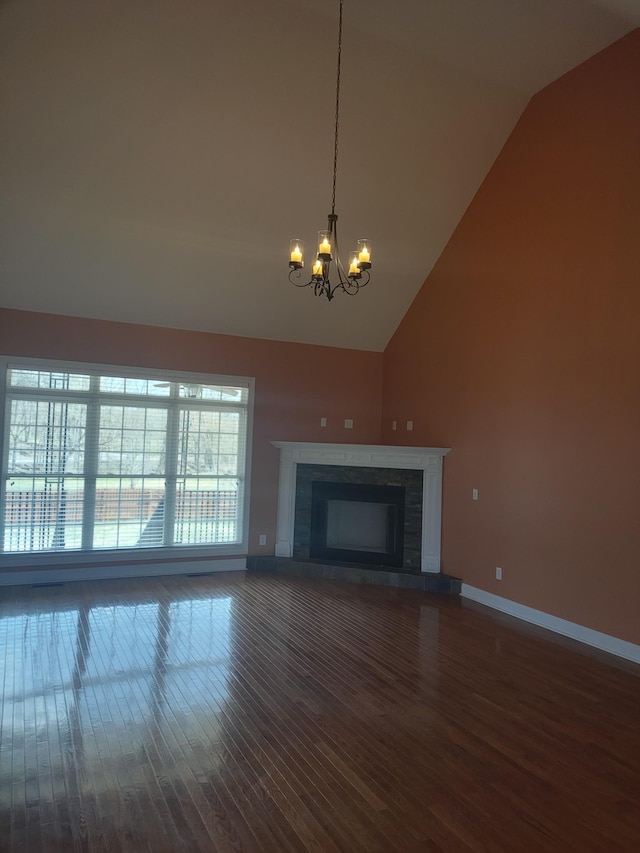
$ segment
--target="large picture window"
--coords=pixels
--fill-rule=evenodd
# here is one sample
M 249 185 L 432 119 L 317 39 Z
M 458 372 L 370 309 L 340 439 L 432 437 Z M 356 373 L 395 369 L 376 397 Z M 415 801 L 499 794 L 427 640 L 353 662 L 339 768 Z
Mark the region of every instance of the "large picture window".
M 5 397 L 0 524 L 0 546 L 5 554 L 203 546 L 219 546 L 235 553 L 246 541 L 245 520 L 248 418 L 252 380 L 225 377 L 165 374 L 81 366 L 4 363 Z

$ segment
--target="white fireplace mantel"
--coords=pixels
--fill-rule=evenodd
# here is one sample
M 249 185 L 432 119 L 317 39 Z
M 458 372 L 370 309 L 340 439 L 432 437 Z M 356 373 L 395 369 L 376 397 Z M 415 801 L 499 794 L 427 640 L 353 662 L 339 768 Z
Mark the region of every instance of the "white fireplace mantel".
M 296 464 L 330 465 L 423 470 L 422 538 L 421 570 L 425 572 L 438 573 L 440 569 L 442 487 L 442 471 L 443 457 L 450 452 L 450 448 L 437 448 L 371 445 L 316 443 L 273 441 L 273 445 L 280 448 L 280 476 L 279 481 L 276 556 L 291 558 L 293 551 L 296 481 Z

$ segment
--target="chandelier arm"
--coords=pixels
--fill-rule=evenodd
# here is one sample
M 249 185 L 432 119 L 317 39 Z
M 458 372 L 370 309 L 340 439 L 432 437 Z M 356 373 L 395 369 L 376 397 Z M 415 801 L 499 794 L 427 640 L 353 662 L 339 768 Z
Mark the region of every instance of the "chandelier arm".
M 333 290 L 340 288 L 346 291 L 346 286 L 348 286 L 348 277 L 345 271 L 340 257 L 338 236 L 337 231 L 337 216 L 332 216 L 336 266 L 338 277 L 338 283 Z
M 337 230 L 337 221 L 338 217 L 335 214 L 330 217 L 330 223 L 332 227 L 333 238 L 335 247 L 335 254 L 336 268 L 338 276 L 338 283 L 331 289 L 330 284 L 328 290 L 331 294 L 331 299 L 337 289 L 341 289 L 348 295 L 354 295 L 359 291 L 360 287 L 365 285 L 369 280 L 369 276 L 367 272 L 367 281 L 361 284 L 359 280 L 349 276 L 342 263 L 339 251 L 339 244 Z
M 355 295 L 361 287 L 360 283 L 357 279 L 353 278 L 347 278 L 346 282 L 344 283 L 342 288 L 347 295 Z
M 368 271 L 364 271 L 360 276 L 366 276 L 365 280 L 349 278 L 349 288 L 344 288 L 346 295 L 354 295 L 359 292 L 360 289 L 364 287 L 369 283 L 370 279 L 370 275 Z
M 332 293 L 330 288 L 330 284 L 328 279 L 322 279 L 314 281 L 314 295 L 317 296 L 326 295 L 330 301 L 332 297 Z
M 347 287 L 349 287 L 351 283 L 347 275 L 339 258 L 338 258 L 336 263 L 338 274 L 339 284 L 337 285 L 346 291 Z
M 297 272 L 296 278 L 301 279 L 301 273 L 297 270 L 291 270 L 288 277 L 290 282 L 295 286 L 299 288 L 307 287 L 313 282 L 309 281 L 300 284 L 293 280 L 292 277 Z

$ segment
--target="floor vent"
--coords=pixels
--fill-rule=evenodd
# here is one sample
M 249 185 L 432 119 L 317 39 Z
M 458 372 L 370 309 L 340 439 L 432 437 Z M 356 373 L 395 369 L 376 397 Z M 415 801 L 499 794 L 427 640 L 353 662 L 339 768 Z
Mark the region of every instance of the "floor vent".
M 186 576 L 189 577 L 201 577 L 212 576 L 214 573 L 210 571 L 206 572 L 196 573 L 187 573 Z
M 64 585 L 63 582 L 44 582 L 40 583 L 31 584 L 32 588 L 38 588 L 57 587 L 61 587 Z

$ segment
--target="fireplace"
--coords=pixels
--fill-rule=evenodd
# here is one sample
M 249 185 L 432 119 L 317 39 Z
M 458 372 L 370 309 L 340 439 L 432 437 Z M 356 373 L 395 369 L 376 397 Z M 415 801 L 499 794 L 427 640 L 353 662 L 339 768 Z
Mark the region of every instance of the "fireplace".
M 309 553 L 311 558 L 395 567 L 403 566 L 405 490 L 404 486 L 392 486 L 314 481 L 312 487 Z
M 438 573 L 440 569 L 442 462 L 449 449 L 374 445 L 327 444 L 272 441 L 281 450 L 278 500 L 278 518 L 275 556 L 297 559 L 354 562 L 383 566 L 379 556 L 393 550 L 394 566 L 414 571 Z M 313 490 L 316 482 L 355 486 L 396 487 L 404 491 L 403 518 L 400 510 L 340 506 L 325 510 L 339 516 L 348 511 L 346 526 L 353 530 L 355 525 L 360 528 L 353 541 L 344 541 L 345 531 L 331 533 L 324 547 L 351 552 L 348 556 L 317 556 L 315 534 L 312 546 Z M 400 505 L 400 501 L 387 499 L 376 501 L 336 497 L 327 499 L 356 504 Z M 370 531 L 374 523 L 379 532 L 375 535 Z M 398 549 L 402 539 L 402 552 Z

